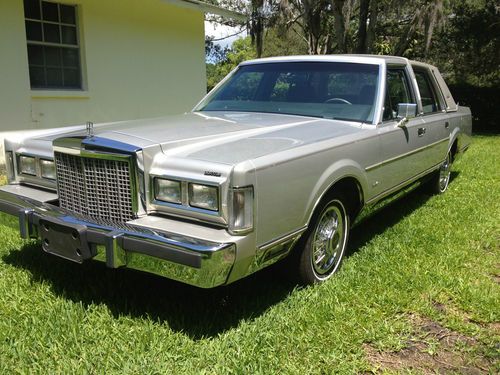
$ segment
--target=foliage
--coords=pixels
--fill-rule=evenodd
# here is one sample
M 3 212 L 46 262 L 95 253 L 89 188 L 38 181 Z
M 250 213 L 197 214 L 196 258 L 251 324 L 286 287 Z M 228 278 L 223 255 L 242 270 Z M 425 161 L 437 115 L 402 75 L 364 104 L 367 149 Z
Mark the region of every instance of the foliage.
M 255 58 L 256 54 L 254 49 L 251 44 L 251 40 L 248 36 L 247 38 L 241 38 L 235 41 L 230 49 L 226 50 L 224 54 L 224 58 L 220 61 L 216 63 L 207 63 L 207 91 L 210 91 L 217 83 L 234 69 L 241 62 Z
M 273 28 L 265 31 L 264 37 L 265 41 L 263 45 L 262 57 L 297 55 L 304 55 L 308 54 L 308 50 L 307 41 L 302 38 L 294 29 L 290 29 L 283 32 Z
M 454 164 L 453 179 L 447 192 L 441 196 L 429 196 L 421 190 L 413 192 L 367 220 L 352 231 L 350 253 L 338 274 L 324 284 L 307 288 L 297 288 L 279 266 L 265 270 L 232 285 L 214 290 L 200 290 L 147 274 L 124 269 L 111 270 L 96 261 L 79 265 L 44 253 L 39 244 L 20 240 L 16 223 L 0 214 L 0 373 L 64 373 L 225 374 L 347 374 L 379 372 L 369 361 L 366 346 L 389 352 L 416 347 L 411 335 L 414 328 L 412 317 L 419 316 L 435 322 L 447 332 L 457 332 L 472 339 L 453 348 L 472 368 L 476 359 L 490 363 L 469 373 L 499 373 L 498 346 L 500 342 L 499 226 L 500 208 L 497 200 L 500 193 L 498 162 L 500 137 L 475 137 L 469 151 Z M 440 345 L 432 345 L 433 357 L 442 360 Z
M 225 60 L 227 56 L 226 56 L 229 49 L 228 47 L 222 47 L 221 45 L 214 43 L 214 37 L 205 37 L 205 57 L 207 62 L 212 64 L 220 62 Z
M 451 83 L 468 84 L 493 87 L 500 85 L 500 8 L 496 0 L 419 0 L 413 1 L 395 0 L 244 0 L 221 0 L 223 4 L 249 14 L 249 26 L 256 48 L 256 56 L 287 55 L 301 53 L 367 53 L 399 55 L 436 64 Z M 227 65 L 227 61 L 223 60 L 222 65 Z
M 484 87 L 467 84 L 454 84 L 449 86 L 450 89 L 455 100 L 461 105 L 470 107 L 471 109 L 473 121 L 473 133 L 500 133 L 499 121 L 500 115 L 500 107 L 498 103 L 498 98 L 500 98 L 500 87 Z
M 448 73 L 446 78 L 450 82 L 461 85 L 468 84 L 481 87 L 500 87 L 500 7 L 496 0 L 467 0 L 453 3 L 451 7 L 451 16 L 444 29 L 439 34 L 429 60 L 440 66 L 441 69 Z

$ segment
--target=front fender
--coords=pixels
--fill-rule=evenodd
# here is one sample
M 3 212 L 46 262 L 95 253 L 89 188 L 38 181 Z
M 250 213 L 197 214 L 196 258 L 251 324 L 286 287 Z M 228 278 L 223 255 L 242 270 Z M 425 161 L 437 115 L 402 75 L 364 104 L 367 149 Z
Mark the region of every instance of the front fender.
M 306 225 L 309 223 L 314 212 L 321 200 L 330 190 L 336 183 L 345 178 L 352 178 L 357 181 L 358 187 L 360 191 L 360 196 L 362 203 L 364 200 L 364 192 L 367 191 L 368 182 L 366 173 L 362 167 L 355 161 L 347 159 L 343 159 L 337 161 L 328 167 L 322 174 L 315 185 L 307 205 L 307 209 L 304 216 L 303 221 Z

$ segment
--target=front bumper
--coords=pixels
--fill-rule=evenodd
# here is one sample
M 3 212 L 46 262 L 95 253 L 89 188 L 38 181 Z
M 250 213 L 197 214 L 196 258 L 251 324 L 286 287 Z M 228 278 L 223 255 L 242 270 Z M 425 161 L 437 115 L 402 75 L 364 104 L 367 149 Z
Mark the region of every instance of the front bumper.
M 86 218 L 78 217 L 48 202 L 41 202 L 23 194 L 23 188 L 19 187 L 15 193 L 7 186 L 0 189 L 0 211 L 18 217 L 21 237 L 39 239 L 42 243 L 42 250 L 78 263 L 91 259 L 102 261 L 110 268 L 126 267 L 152 273 L 189 284 L 204 288 L 210 288 L 227 283 L 229 275 L 234 264 L 236 255 L 236 242 L 215 241 L 193 237 L 183 234 L 142 226 L 140 220 L 117 226 L 113 224 L 97 223 Z

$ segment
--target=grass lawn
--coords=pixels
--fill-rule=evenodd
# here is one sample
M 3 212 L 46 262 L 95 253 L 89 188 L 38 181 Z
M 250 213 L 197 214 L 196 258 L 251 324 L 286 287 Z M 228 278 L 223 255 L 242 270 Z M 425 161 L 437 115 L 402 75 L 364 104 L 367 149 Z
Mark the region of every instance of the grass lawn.
M 397 201 L 354 229 L 351 235 L 350 254 L 338 275 L 321 286 L 299 288 L 286 278 L 281 267 L 273 267 L 232 285 L 214 290 L 201 290 L 157 277 L 128 270 L 112 270 L 99 263 L 92 262 L 79 266 L 43 253 L 38 244 L 20 240 L 15 226 L 2 215 L 0 220 L 0 373 L 63 373 L 260 374 L 289 374 L 397 372 L 499 373 L 500 366 L 500 136 L 476 136 L 469 151 L 455 163 L 452 182 L 447 193 L 441 196 L 428 196 L 421 188 Z

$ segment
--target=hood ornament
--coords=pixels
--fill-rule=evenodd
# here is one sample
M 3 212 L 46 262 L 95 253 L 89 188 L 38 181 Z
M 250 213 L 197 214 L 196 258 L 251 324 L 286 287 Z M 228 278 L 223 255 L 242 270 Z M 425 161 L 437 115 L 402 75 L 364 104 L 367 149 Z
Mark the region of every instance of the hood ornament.
M 89 137 L 93 137 L 94 133 L 94 126 L 93 122 L 90 122 L 90 121 L 86 123 L 86 129 L 88 138 Z

